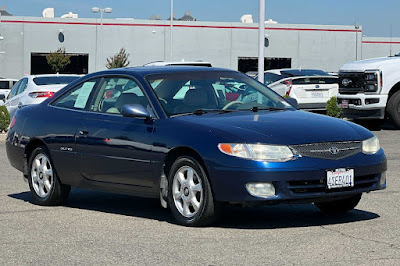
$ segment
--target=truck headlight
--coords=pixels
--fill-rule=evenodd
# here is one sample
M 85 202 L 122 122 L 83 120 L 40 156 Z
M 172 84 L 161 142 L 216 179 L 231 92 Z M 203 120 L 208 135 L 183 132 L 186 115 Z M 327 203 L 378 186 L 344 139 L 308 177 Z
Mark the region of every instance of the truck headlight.
M 362 150 L 364 154 L 373 154 L 377 153 L 380 149 L 381 148 L 380 145 L 378 138 L 375 136 L 372 137 L 368 139 L 363 141 L 362 144 Z
M 218 145 L 219 150 L 223 153 L 232 156 L 248 159 L 260 161 L 275 162 L 283 162 L 288 161 L 294 158 L 294 155 L 291 149 L 287 146 L 270 145 L 256 144 L 238 144 L 226 143 L 222 143 Z

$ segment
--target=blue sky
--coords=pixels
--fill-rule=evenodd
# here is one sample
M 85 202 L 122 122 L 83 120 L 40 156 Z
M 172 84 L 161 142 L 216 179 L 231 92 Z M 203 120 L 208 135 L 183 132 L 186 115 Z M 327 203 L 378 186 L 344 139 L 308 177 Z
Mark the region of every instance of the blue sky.
M 400 37 L 400 0 L 278 0 L 266 0 L 266 18 L 272 18 L 280 23 L 352 25 L 357 21 L 363 28 L 364 34 L 368 36 L 390 36 L 390 25 L 393 24 L 393 37 Z M 94 17 L 99 16 L 91 13 L 91 6 L 113 7 L 113 14 L 106 14 L 106 18 L 125 17 L 131 17 L 139 19 L 147 19 L 154 14 L 160 14 L 164 20 L 169 17 L 170 0 L 41 0 L 0 0 L 0 6 L 6 5 L 8 11 L 14 15 L 23 16 L 41 16 L 42 9 L 53 6 L 57 17 L 70 11 L 78 13 L 80 17 Z M 191 10 L 193 16 L 202 21 L 239 21 L 241 15 L 248 13 L 253 15 L 258 21 L 258 0 L 174 0 L 176 17 L 181 17 L 186 10 Z

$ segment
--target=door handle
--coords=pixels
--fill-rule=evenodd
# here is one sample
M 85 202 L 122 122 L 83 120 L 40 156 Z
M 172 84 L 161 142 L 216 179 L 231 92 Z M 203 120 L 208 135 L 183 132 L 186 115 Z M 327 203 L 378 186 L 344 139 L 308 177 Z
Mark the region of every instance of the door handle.
M 88 131 L 84 130 L 80 130 L 79 133 L 79 135 L 87 135 L 90 133 Z

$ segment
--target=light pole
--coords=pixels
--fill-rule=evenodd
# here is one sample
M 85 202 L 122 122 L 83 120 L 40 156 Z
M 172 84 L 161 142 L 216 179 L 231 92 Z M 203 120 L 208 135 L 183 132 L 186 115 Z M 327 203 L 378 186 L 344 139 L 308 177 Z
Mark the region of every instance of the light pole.
M 259 0 L 259 43 L 258 64 L 258 81 L 264 84 L 264 56 L 265 36 L 265 0 Z
M 171 12 L 170 17 L 170 61 L 172 61 L 173 57 L 173 17 L 174 1 L 172 0 L 170 2 L 171 6 L 170 11 Z
M 360 27 L 358 23 L 356 21 L 355 25 L 356 33 L 356 62 L 358 59 L 358 35 L 359 29 Z
M 104 8 L 94 7 L 91 9 L 93 13 L 99 13 L 100 11 L 100 33 L 102 33 L 103 19 L 103 14 L 106 13 L 112 13 L 112 8 L 106 7 L 108 8 Z M 100 57 L 102 56 L 101 49 L 101 44 L 102 34 L 99 39 L 98 41 L 97 34 L 97 30 L 96 32 L 96 52 L 95 65 L 95 69 L 97 72 L 99 61 L 101 61 L 96 59 Z M 99 48 L 97 50 L 97 46 L 98 44 Z

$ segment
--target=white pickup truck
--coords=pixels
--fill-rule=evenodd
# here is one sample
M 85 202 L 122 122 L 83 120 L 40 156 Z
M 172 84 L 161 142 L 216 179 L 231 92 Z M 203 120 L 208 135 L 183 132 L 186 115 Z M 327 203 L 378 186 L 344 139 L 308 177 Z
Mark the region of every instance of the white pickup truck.
M 338 104 L 343 110 L 343 116 L 352 119 L 366 119 L 379 120 L 383 121 L 388 116 L 399 129 L 400 127 L 400 54 L 392 57 L 379 58 L 357 61 L 343 65 L 339 71 L 339 85 Z

